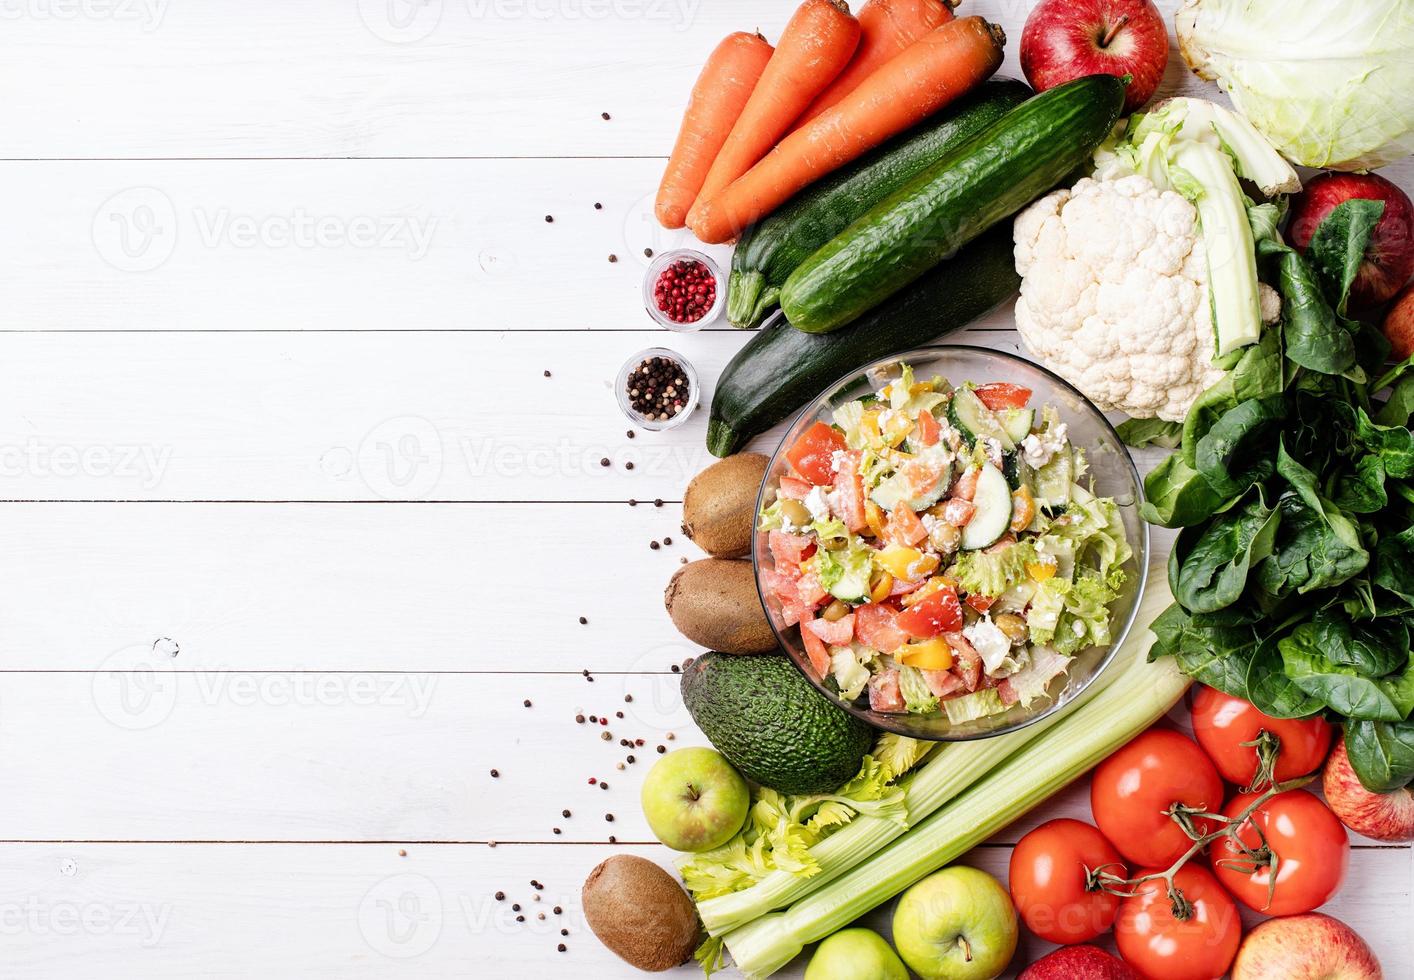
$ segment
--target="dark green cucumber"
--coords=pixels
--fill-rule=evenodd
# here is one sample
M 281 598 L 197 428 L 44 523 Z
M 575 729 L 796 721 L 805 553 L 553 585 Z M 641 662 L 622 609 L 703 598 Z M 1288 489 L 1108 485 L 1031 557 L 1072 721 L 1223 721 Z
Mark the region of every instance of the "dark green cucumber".
M 1110 75 L 1091 75 L 1041 93 L 1011 111 L 899 187 L 795 269 L 782 287 L 780 301 L 788 321 L 800 330 L 819 334 L 840 328 L 900 290 L 993 225 L 1051 189 L 1092 153 L 1117 122 L 1124 102 L 1124 83 Z
M 727 457 L 748 440 L 791 415 L 841 378 L 875 360 L 925 345 L 946 332 L 964 326 L 1013 296 L 1020 284 L 1014 265 L 1010 222 L 1003 222 L 987 232 L 963 251 L 851 325 L 827 335 L 806 334 L 793 328 L 781 318 L 765 327 L 742 348 L 721 373 L 712 401 L 706 441 L 710 453 Z
M 793 269 L 888 194 L 951 150 L 1025 101 L 1033 92 L 1025 83 L 1011 79 L 992 79 L 914 128 L 799 193 L 758 224 L 747 230 L 735 248 L 729 280 L 726 313 L 733 326 L 755 327 L 778 300 L 780 288 Z

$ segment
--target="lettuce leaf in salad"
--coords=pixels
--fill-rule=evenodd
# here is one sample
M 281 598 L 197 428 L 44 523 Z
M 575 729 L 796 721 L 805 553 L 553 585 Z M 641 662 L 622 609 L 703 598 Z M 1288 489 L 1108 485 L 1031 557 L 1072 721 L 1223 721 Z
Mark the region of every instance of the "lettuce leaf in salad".
M 864 761 L 857 775 L 833 793 L 791 797 L 761 786 L 753 790 L 754 801 L 744 828 L 720 848 L 684 857 L 678 868 L 696 901 L 747 889 L 775 870 L 809 878 L 820 871 L 809 849 L 861 813 L 907 825 L 905 794 L 898 780 L 925 758 L 934 746 L 891 734 L 883 734 Z
M 937 711 L 939 706 L 938 698 L 934 695 L 918 668 L 900 664 L 899 671 L 900 692 L 904 699 L 907 711 L 914 714 L 927 714 Z
M 982 718 L 1005 711 L 1007 706 L 1002 703 L 999 693 L 993 688 L 986 688 L 960 697 L 950 698 L 941 703 L 950 723 L 955 725 Z
M 1026 578 L 1026 564 L 1037 560 L 1036 546 L 1031 539 L 1025 539 L 996 550 L 969 551 L 962 553 L 955 566 L 955 574 L 961 589 L 970 594 L 989 597 L 998 597 Z
M 1025 668 L 1008 678 L 1007 683 L 1015 699 L 1024 707 L 1045 694 L 1052 679 L 1068 669 L 1073 659 L 1050 646 L 1038 645 L 1031 648 L 1030 661 Z
M 853 645 L 848 646 L 836 646 L 831 648 L 831 672 L 839 688 L 840 697 L 845 700 L 852 700 L 860 696 L 867 685 L 871 675 L 865 662 L 874 656 L 874 651 L 857 649 Z
M 1057 576 L 1040 583 L 1027 616 L 1027 623 L 1034 643 L 1053 645 L 1060 654 L 1071 655 L 1090 646 L 1108 644 L 1112 640 L 1110 603 L 1118 597 L 1118 586 L 1123 583 L 1124 573 L 1118 570 L 1118 584 L 1114 583 L 1115 572 L 1107 576 L 1090 569 L 1081 569 L 1073 581 Z

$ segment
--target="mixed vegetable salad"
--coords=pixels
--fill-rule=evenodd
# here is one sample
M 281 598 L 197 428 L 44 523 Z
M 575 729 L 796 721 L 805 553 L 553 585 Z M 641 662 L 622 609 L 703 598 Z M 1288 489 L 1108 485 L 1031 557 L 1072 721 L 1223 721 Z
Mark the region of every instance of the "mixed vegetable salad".
M 761 577 L 786 626 L 796 626 L 816 676 L 849 701 L 866 696 L 871 710 L 888 713 L 944 714 L 954 724 L 994 715 L 1044 696 L 1052 680 L 1067 671 L 1079 650 L 1112 642 L 1112 612 L 1131 553 L 1114 499 L 1094 495 L 1085 485 L 1086 461 L 1054 406 L 1031 407 L 1031 390 L 1009 383 L 965 384 L 955 389 L 942 377 L 919 381 L 905 364 L 898 377 L 875 392 L 835 408 L 832 424 L 818 420 L 785 452 L 791 472 L 781 477 L 775 499 L 759 514 L 759 528 L 767 533 L 772 564 Z

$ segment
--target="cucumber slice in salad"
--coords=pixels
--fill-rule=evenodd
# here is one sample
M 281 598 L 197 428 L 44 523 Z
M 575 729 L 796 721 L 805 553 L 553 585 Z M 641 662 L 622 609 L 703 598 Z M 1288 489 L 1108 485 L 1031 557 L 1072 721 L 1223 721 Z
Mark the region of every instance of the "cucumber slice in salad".
M 1035 419 L 1035 410 L 1028 408 L 1010 408 L 998 413 L 1001 425 L 1015 444 L 1019 446 L 1026 437 L 1031 433 Z
M 994 413 L 986 407 L 971 389 L 964 387 L 956 390 L 949 404 L 948 413 L 950 423 L 970 442 L 980 439 L 995 439 L 1005 451 L 1015 449 L 1016 442 Z
M 1009 529 L 1012 513 L 1012 500 L 1010 488 L 1005 477 L 997 467 L 987 463 L 982 465 L 973 501 L 976 510 L 972 518 L 962 530 L 961 547 L 966 550 L 976 550 L 990 546 L 1002 537 Z

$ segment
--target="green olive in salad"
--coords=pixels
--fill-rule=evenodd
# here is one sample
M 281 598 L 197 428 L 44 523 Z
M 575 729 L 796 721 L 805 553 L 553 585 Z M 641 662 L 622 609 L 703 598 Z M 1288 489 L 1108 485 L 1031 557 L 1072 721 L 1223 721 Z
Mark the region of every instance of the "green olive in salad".
M 1123 564 L 1131 557 L 1117 503 L 1088 489 L 1085 453 L 1073 444 L 1055 406 L 1032 407 L 1029 388 L 1002 382 L 953 386 L 941 378 L 918 381 L 906 364 L 899 377 L 878 391 L 834 409 L 833 422 L 816 421 L 783 454 L 790 467 L 759 517 L 758 529 L 767 534 L 771 565 L 761 573 L 763 589 L 778 602 L 785 626 L 797 628 L 815 675 L 847 701 L 866 697 L 872 711 L 940 715 L 957 725 L 1045 697 L 1053 679 L 1066 673 L 1080 651 L 1112 642 L 1113 604 L 1126 580 Z

